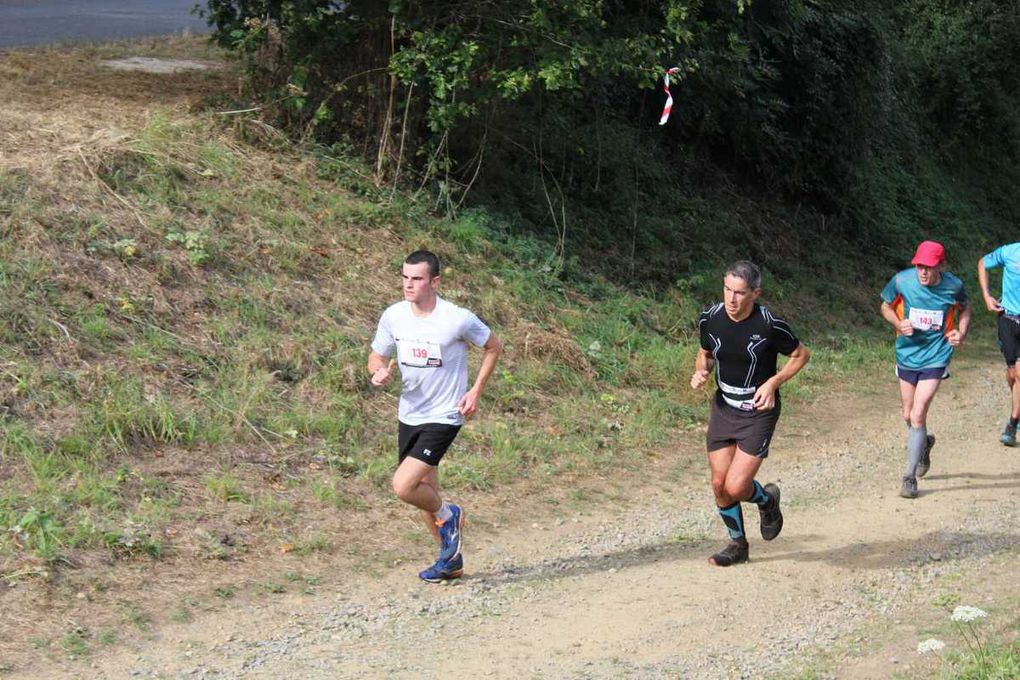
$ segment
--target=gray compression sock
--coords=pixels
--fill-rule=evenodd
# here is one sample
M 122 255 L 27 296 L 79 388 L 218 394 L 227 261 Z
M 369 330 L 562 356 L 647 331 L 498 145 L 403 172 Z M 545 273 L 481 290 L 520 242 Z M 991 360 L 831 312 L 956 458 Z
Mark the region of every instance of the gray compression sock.
M 908 431 L 907 444 L 907 465 L 904 474 L 907 477 L 915 477 L 918 464 L 922 456 L 927 443 L 927 431 L 925 426 L 918 428 L 911 427 Z

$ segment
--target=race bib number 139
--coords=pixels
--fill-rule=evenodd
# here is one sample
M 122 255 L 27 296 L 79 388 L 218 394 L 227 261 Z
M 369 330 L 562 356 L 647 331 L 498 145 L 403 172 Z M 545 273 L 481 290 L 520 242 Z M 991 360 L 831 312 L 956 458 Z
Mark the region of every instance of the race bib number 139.
M 437 343 L 418 340 L 397 340 L 397 347 L 398 360 L 401 365 L 413 367 L 442 367 L 442 361 L 441 346 Z

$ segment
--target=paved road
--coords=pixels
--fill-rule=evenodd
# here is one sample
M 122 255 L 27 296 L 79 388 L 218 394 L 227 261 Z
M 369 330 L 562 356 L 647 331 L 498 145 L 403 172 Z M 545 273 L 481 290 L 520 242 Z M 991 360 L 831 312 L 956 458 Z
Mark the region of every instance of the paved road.
M 180 32 L 186 29 L 192 32 L 209 32 L 204 20 L 189 13 L 198 0 L 0 0 L 0 48 L 55 43 L 108 40 Z

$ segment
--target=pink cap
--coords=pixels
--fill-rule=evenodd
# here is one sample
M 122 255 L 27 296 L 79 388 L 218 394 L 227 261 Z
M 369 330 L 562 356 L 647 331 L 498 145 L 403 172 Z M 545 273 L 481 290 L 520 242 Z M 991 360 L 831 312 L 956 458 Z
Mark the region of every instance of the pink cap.
M 930 267 L 934 267 L 944 262 L 945 258 L 945 250 L 942 244 L 934 241 L 923 241 L 918 247 L 911 263 L 915 265 L 921 265 Z

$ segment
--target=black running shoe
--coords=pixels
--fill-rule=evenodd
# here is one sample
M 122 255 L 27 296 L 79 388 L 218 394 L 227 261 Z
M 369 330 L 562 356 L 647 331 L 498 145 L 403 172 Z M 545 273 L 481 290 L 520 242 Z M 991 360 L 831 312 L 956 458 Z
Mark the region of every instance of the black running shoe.
M 767 541 L 771 541 L 779 535 L 783 527 L 783 516 L 780 507 L 780 489 L 776 484 L 770 483 L 764 486 L 764 491 L 771 497 L 771 501 L 768 505 L 759 508 L 760 514 L 760 528 L 762 538 Z
M 720 551 L 709 558 L 709 562 L 716 566 L 725 567 L 736 564 L 749 562 L 749 545 L 746 539 L 737 539 L 732 541 Z
M 935 436 L 928 434 L 926 441 L 926 445 L 916 469 L 916 477 L 920 478 L 926 475 L 930 468 L 930 453 L 935 441 Z

